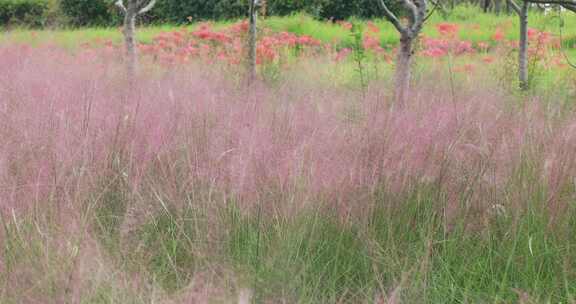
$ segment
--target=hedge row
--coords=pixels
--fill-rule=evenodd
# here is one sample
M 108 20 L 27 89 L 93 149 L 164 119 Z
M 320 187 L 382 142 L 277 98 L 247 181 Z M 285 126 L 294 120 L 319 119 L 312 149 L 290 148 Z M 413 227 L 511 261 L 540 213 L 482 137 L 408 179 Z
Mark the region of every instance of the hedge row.
M 280 16 L 292 14 L 296 12 L 304 11 L 318 18 L 325 19 L 346 19 L 353 16 L 364 18 L 369 18 L 382 14 L 377 4 L 377 0 L 267 0 L 266 14 Z M 216 0 L 212 1 L 198 0 L 189 0 L 185 1 L 171 0 L 164 0 L 159 3 L 155 10 L 155 16 L 161 20 L 173 23 L 180 23 L 185 22 L 189 16 L 195 19 L 227 19 L 245 16 L 247 12 L 248 0 Z
M 114 4 L 115 1 L 111 0 L 60 0 L 60 9 L 68 24 L 74 26 L 107 26 L 119 24 L 121 17 L 118 12 L 118 8 Z M 165 0 L 160 0 L 159 2 L 167 1 Z
M 0 0 L 0 25 L 19 23 L 35 26 L 44 25 L 50 4 L 57 3 L 58 11 L 61 16 L 60 21 L 72 26 L 110 26 L 119 24 L 121 20 L 118 10 L 114 4 L 115 0 Z M 244 17 L 247 12 L 248 0 L 159 0 L 155 8 L 143 18 L 144 22 L 151 23 L 187 23 L 190 17 L 194 20 L 219 19 L 230 19 Z M 377 4 L 377 0 L 267 0 L 267 15 L 287 15 L 297 12 L 303 11 L 322 19 L 344 19 L 354 16 L 362 18 L 369 18 L 381 14 Z
M 36 27 L 45 25 L 48 16 L 49 6 L 49 2 L 46 0 L 0 0 L 0 25 L 26 25 Z

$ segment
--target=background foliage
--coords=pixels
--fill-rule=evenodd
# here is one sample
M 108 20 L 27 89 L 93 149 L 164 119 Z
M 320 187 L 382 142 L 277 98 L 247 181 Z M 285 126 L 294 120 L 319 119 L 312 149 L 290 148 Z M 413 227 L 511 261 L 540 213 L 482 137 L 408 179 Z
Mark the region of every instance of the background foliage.
M 112 2 L 113 1 L 97 0 L 59 0 L 59 7 L 61 12 L 66 19 L 67 23 L 71 25 L 78 26 L 112 25 L 120 21 L 120 17 L 116 12 L 116 8 Z
M 49 1 L 45 0 L 2 0 L 0 3 L 0 25 L 15 25 L 26 24 L 32 26 L 41 26 L 45 24 L 48 14 Z
M 1 0 L 0 5 L 0 25 L 6 26 L 12 24 L 24 25 L 32 27 L 40 27 L 46 25 L 48 20 L 52 20 L 52 24 L 71 26 L 112 26 L 120 24 L 121 18 L 112 0 Z M 179 24 L 186 23 L 190 20 L 216 20 L 241 18 L 247 14 L 248 0 L 218 0 L 214 1 L 196 0 L 160 0 L 155 8 L 141 20 L 146 23 L 164 23 Z M 268 0 L 266 11 L 268 15 L 284 16 L 300 12 L 305 12 L 319 19 L 335 19 L 340 20 L 352 17 L 370 18 L 380 14 L 376 0 Z

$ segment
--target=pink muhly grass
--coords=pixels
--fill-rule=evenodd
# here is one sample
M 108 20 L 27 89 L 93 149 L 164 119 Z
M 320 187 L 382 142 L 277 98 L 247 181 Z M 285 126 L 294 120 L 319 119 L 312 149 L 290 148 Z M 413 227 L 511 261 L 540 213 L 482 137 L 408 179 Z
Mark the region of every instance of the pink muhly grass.
M 62 200 L 71 205 L 79 204 L 77 193 L 90 192 L 99 179 L 114 173 L 122 176 L 137 192 L 161 177 L 166 181 L 166 195 L 177 198 L 184 190 L 203 185 L 234 196 L 241 201 L 253 203 L 276 193 L 308 201 L 327 200 L 349 209 L 359 208 L 356 194 L 369 193 L 380 187 L 396 192 L 405 191 L 414 184 L 437 183 L 447 192 L 460 193 L 472 184 L 479 189 L 502 189 L 519 163 L 530 134 L 545 134 L 546 138 L 535 138 L 536 142 L 561 142 L 559 150 L 547 152 L 547 178 L 551 189 L 569 180 L 573 170 L 568 165 L 574 139 L 572 128 L 562 127 L 556 132 L 544 132 L 548 124 L 545 116 L 522 110 L 512 111 L 507 108 L 506 96 L 480 88 L 462 94 L 456 102 L 443 90 L 436 90 L 423 82 L 414 93 L 410 106 L 401 109 L 389 108 L 372 92 L 362 104 L 359 97 L 353 100 L 338 92 L 320 87 L 303 90 L 289 83 L 277 89 L 260 86 L 250 95 L 245 94 L 228 79 L 198 67 L 144 75 L 132 91 L 124 88 L 120 70 L 115 61 L 93 55 L 73 56 L 61 50 L 39 48 L 33 50 L 10 47 L 0 49 L 0 112 L 2 127 L 0 131 L 0 192 L 1 208 L 7 210 L 24 208 L 50 200 Z M 345 114 L 351 103 L 358 103 L 358 118 L 350 121 Z

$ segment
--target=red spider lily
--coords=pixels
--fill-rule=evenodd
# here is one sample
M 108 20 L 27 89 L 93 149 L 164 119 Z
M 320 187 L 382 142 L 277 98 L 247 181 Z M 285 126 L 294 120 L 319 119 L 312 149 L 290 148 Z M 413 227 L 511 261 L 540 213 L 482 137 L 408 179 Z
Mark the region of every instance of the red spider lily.
M 540 34 L 540 31 L 537 30 L 532 28 L 530 28 L 527 30 L 527 34 L 529 39 L 533 39 L 538 35 Z
M 502 41 L 504 38 L 504 32 L 501 28 L 497 28 L 495 32 L 492 36 L 492 40 L 497 41 Z
M 446 37 L 454 37 L 457 33 L 459 31 L 459 27 L 457 24 L 451 23 L 440 23 L 438 24 L 437 24 L 436 28 L 440 35 Z
M 154 45 L 140 44 L 139 43 L 138 47 L 141 53 L 144 54 L 154 54 L 156 51 L 156 49 Z
M 196 37 L 200 39 L 223 43 L 227 43 L 232 41 L 232 38 L 225 34 L 220 32 L 214 32 L 208 29 L 200 29 L 200 30 L 192 32 L 191 34 Z
M 560 40 L 552 36 L 552 34 L 548 32 L 541 31 L 534 29 L 528 29 L 528 36 L 529 40 L 541 46 L 546 46 L 554 48 L 559 48 L 560 46 Z
M 247 33 L 249 28 L 249 24 L 247 20 L 245 20 L 235 24 L 230 27 L 230 32 L 237 35 Z
M 474 51 L 474 50 L 470 41 L 459 41 L 456 45 L 455 49 L 455 53 L 458 55 L 466 53 L 473 53 Z
M 223 62 L 229 64 L 240 64 L 245 56 L 244 42 L 248 25 L 247 21 L 241 21 L 221 30 L 215 30 L 210 23 L 202 23 L 194 30 L 189 32 L 185 29 L 172 32 L 164 32 L 154 37 L 151 44 L 140 46 L 141 54 L 150 56 L 161 64 L 170 66 L 176 63 L 184 63 L 194 59 L 209 62 Z M 257 64 L 282 63 L 282 56 L 314 56 L 319 53 L 332 53 L 334 45 L 329 43 L 325 44 L 309 35 L 299 36 L 293 33 L 285 32 L 274 32 L 264 29 L 259 39 L 257 47 Z M 380 47 L 379 38 L 367 36 L 363 42 L 366 48 L 378 53 L 384 53 L 384 49 Z M 347 51 L 343 51 L 337 60 L 344 60 Z M 294 47 L 298 52 L 286 52 Z
M 380 32 L 380 28 L 373 23 L 374 22 L 369 21 L 367 24 L 367 27 L 370 32 L 374 33 L 378 33 Z
M 350 22 L 344 21 L 338 21 L 337 24 L 338 24 L 342 27 L 347 30 L 351 30 L 353 26 L 354 25 Z
M 495 60 L 495 58 L 491 56 L 487 56 L 483 58 L 482 57 L 482 61 L 485 63 L 489 64 L 494 62 Z
M 431 57 L 440 57 L 448 55 L 446 54 L 461 55 L 467 53 L 473 53 L 474 51 L 472 43 L 468 41 L 464 41 L 456 39 L 439 39 L 423 37 L 422 42 L 424 50 L 422 51 L 423 55 Z
M 333 61 L 340 62 L 346 59 L 352 51 L 350 48 L 343 48 L 337 53 Z
M 444 50 L 440 48 L 430 48 L 423 51 L 422 54 L 423 55 L 428 57 L 437 58 L 446 56 L 448 54 L 447 51 Z
M 380 42 L 378 38 L 370 36 L 371 35 L 365 35 L 363 39 L 363 45 L 364 49 L 368 50 L 372 50 L 378 53 L 384 51 L 382 47 L 380 46 Z
M 277 37 L 281 42 L 282 40 L 285 45 L 292 47 L 296 46 L 297 43 L 298 45 L 298 38 L 295 34 L 287 32 L 281 32 L 277 34 Z
M 146 55 L 151 55 L 163 64 L 171 64 L 175 61 L 168 55 L 174 55 L 180 63 L 194 58 L 212 62 L 225 62 L 229 64 L 239 64 L 244 56 L 244 47 L 245 35 L 248 25 L 246 21 L 242 21 L 222 30 L 215 31 L 209 23 L 200 24 L 195 31 L 189 32 L 185 30 L 169 33 L 162 33 L 155 37 L 150 47 L 144 47 Z M 277 62 L 286 49 L 297 47 L 299 51 L 297 56 L 304 56 L 321 50 L 325 47 L 320 41 L 309 36 L 299 36 L 287 32 L 275 33 L 264 29 L 258 42 L 257 53 L 258 58 L 257 63 L 262 64 Z M 328 46 L 329 51 L 332 46 Z
M 560 56 L 556 56 L 552 58 L 551 63 L 553 65 L 559 68 L 565 68 L 568 66 L 564 57 Z
M 507 43 L 508 47 L 512 48 L 513 49 L 518 49 L 519 47 L 519 41 L 515 40 L 516 41 L 510 41 Z
M 200 31 L 201 30 L 210 30 L 212 26 L 211 23 L 207 22 L 203 22 L 198 25 Z
M 222 51 L 219 54 L 218 52 L 217 58 L 222 61 L 227 61 L 228 59 L 228 57 L 226 53 Z
M 305 35 L 303 36 L 298 37 L 297 43 L 301 45 L 312 46 L 317 46 L 321 45 L 321 42 L 309 36 Z

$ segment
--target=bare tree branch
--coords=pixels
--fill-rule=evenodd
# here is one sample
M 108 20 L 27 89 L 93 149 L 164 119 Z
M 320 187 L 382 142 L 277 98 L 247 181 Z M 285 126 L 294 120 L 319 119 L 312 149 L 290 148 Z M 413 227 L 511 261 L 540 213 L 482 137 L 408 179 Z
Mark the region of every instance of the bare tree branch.
M 440 0 L 436 1 L 430 0 L 433 4 L 434 5 L 432 9 L 428 14 L 423 20 L 423 23 L 425 23 L 433 14 L 435 12 L 437 8 L 441 8 L 439 9 L 444 10 L 440 2 Z
M 384 2 L 384 0 L 378 0 L 378 2 L 384 12 L 384 16 L 389 22 L 393 24 L 396 29 L 401 33 L 407 32 L 407 28 L 403 26 L 399 20 L 390 10 Z
M 139 10 L 138 14 L 143 14 L 149 11 L 155 6 L 156 2 L 156 0 L 150 0 L 147 5 L 143 7 Z
M 417 23 L 418 9 L 418 8 L 414 2 L 413 1 L 415 0 L 402 0 L 404 7 L 410 11 L 409 18 L 410 16 L 409 22 L 409 29 L 412 30 L 412 27 Z
M 565 4 L 561 5 L 561 6 L 568 10 L 572 11 L 572 12 L 576 13 L 576 4 L 572 5 L 573 4 Z
M 426 15 L 427 9 L 427 4 L 426 0 L 413 0 L 417 2 L 416 3 L 412 3 L 414 8 L 416 9 L 413 10 L 414 16 L 414 22 L 411 27 L 411 30 L 413 35 L 417 35 L 420 31 L 422 28 L 424 20 Z M 410 0 L 405 0 L 408 1 Z
M 541 4 L 554 4 L 559 5 L 564 8 L 571 11 L 576 13 L 576 1 L 572 0 L 525 0 L 530 3 Z
M 518 14 L 520 14 L 521 13 L 521 9 L 519 5 L 513 0 L 507 0 L 507 1 L 514 11 Z
M 530 3 L 541 4 L 556 4 L 561 5 L 576 6 L 576 1 L 568 0 L 523 0 Z
M 115 2 L 115 5 L 119 7 L 122 11 L 124 13 L 128 12 L 127 11 L 126 7 L 124 5 L 122 0 L 119 0 Z

